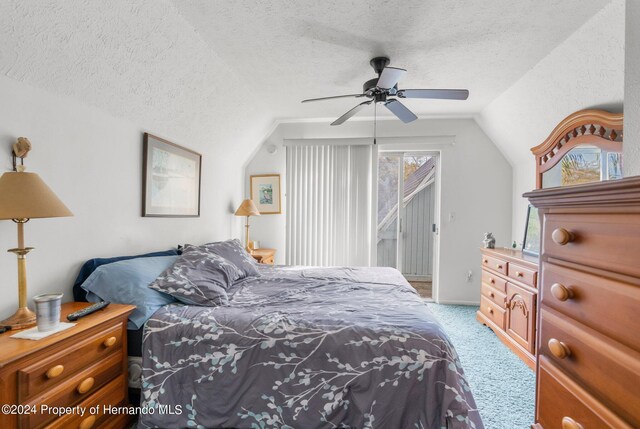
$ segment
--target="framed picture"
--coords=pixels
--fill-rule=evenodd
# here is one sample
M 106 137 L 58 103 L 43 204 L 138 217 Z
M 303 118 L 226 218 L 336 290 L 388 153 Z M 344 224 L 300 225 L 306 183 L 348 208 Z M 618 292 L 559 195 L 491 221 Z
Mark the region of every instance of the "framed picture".
M 250 176 L 251 194 L 251 198 L 261 214 L 281 214 L 281 208 L 280 174 L 268 174 L 266 175 L 254 175 Z
M 532 256 L 539 256 L 540 252 L 540 243 L 541 239 L 540 232 L 540 222 L 537 208 L 530 205 L 527 212 L 527 216 L 523 246 L 523 253 Z
M 143 186 L 142 217 L 199 217 L 200 211 L 201 154 L 195 152 L 145 132 L 143 148 Z

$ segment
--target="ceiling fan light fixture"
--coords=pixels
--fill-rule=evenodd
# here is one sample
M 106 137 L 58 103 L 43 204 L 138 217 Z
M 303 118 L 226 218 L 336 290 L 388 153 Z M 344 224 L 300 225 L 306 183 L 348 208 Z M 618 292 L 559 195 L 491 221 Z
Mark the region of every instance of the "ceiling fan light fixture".
M 466 100 L 469 95 L 469 91 L 465 89 L 398 89 L 398 82 L 406 73 L 405 69 L 394 67 L 389 67 L 390 61 L 389 57 L 376 57 L 370 60 L 370 64 L 379 77 L 364 82 L 362 94 L 352 94 L 308 99 L 302 100 L 302 103 L 340 98 L 357 98 L 366 97 L 370 99 L 357 105 L 335 120 L 331 125 L 340 125 L 371 103 L 377 104 L 382 103 L 401 120 L 406 123 L 416 120 L 417 116 L 395 98 L 389 100 L 388 97 L 427 99 Z

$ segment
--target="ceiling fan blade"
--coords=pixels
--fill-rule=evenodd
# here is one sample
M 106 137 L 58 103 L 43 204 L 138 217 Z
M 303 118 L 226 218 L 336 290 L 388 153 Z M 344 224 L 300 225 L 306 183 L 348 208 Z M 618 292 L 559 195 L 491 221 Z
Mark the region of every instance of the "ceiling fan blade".
M 393 99 L 386 102 L 385 105 L 390 111 L 396 115 L 399 119 L 405 123 L 411 122 L 417 119 L 417 116 L 412 112 L 405 106 L 397 100 Z
M 377 87 L 384 89 L 388 89 L 393 88 L 404 75 L 407 70 L 393 67 L 385 67 L 382 71 L 379 78 L 377 82 Z
M 465 89 L 404 89 L 398 91 L 397 96 L 401 98 L 411 98 L 434 99 L 465 100 L 469 97 L 469 91 Z
M 350 118 L 356 114 L 366 106 L 372 103 L 372 100 L 361 103 L 353 108 L 331 123 L 332 126 L 336 125 L 340 125 Z
M 354 97 L 355 98 L 362 97 L 365 95 L 363 94 L 349 94 L 347 95 L 342 95 L 325 97 L 317 98 L 307 99 L 300 101 L 303 103 L 315 101 L 319 101 L 333 99 Z

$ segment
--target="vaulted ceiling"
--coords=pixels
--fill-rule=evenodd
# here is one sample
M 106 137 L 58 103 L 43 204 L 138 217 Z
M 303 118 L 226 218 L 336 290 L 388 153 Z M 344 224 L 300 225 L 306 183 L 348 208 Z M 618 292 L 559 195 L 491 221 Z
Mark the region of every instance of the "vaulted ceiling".
M 352 99 L 301 105 L 300 99 L 360 91 L 363 81 L 374 77 L 368 59 L 381 54 L 391 57 L 392 65 L 409 69 L 400 87 L 413 88 L 468 88 L 472 94 L 467 102 L 410 100 L 405 103 L 418 114 L 460 115 L 477 113 L 508 88 L 611 0 L 474 1 L 462 0 L 405 0 L 383 1 L 355 0 L 233 1 L 185 0 L 139 1 L 43 0 L 35 2 L 9 1 L 0 2 L 0 74 L 52 92 L 74 97 L 118 116 L 146 124 L 174 122 L 181 133 L 198 127 L 202 136 L 224 123 L 226 139 L 255 126 L 266 132 L 266 124 L 278 118 L 335 118 L 356 103 Z

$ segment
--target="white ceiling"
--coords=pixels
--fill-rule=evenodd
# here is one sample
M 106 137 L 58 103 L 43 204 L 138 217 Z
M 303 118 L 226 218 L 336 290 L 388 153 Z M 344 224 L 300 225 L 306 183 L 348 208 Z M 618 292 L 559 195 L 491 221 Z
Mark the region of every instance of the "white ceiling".
M 307 0 L 268 2 L 241 0 L 232 2 L 193 0 L 173 2 L 177 8 L 216 53 L 227 62 L 260 97 L 270 100 L 274 115 L 281 117 L 335 117 L 358 102 L 350 99 L 300 105 L 300 99 L 360 92 L 365 80 L 376 77 L 368 63 L 373 56 L 383 55 L 391 57 L 392 65 L 408 69 L 408 73 L 400 84 L 400 88 L 469 88 L 471 95 L 467 102 L 409 100 L 403 101 L 419 114 L 453 114 L 477 112 L 511 85 L 606 4 L 610 0 L 558 0 L 528 1 L 498 0 L 486 1 L 452 0 L 444 1 L 404 0 L 400 1 L 340 0 L 325 1 Z
M 400 88 L 469 88 L 471 95 L 468 101 L 405 100 L 417 114 L 475 114 L 510 86 L 611 0 L 529 0 L 525 1 L 419 0 L 372 1 L 368 0 L 224 1 L 196 0 L 129 1 L 49 0 L 30 2 L 16 0 L 0 2 L 0 74 L 50 91 L 69 95 L 123 117 L 146 124 L 160 121 L 180 123 L 183 128 L 199 127 L 205 132 L 225 124 L 229 135 L 243 130 L 248 119 L 258 118 L 261 126 L 277 118 L 335 118 L 355 104 L 355 99 L 300 105 L 300 99 L 361 91 L 362 82 L 375 76 L 368 60 L 375 55 L 389 55 L 392 65 L 409 69 Z

